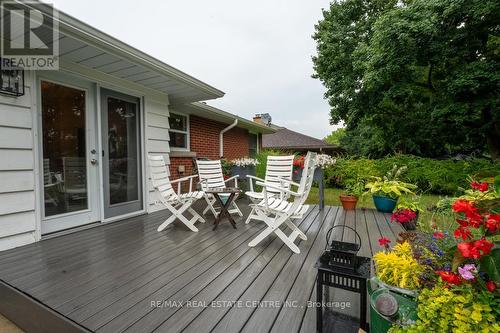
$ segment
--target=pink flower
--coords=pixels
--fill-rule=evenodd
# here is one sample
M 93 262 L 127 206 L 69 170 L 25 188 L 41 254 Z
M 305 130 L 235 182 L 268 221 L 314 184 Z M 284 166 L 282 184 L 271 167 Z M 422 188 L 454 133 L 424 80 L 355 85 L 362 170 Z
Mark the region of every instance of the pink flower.
M 459 273 L 464 280 L 473 280 L 474 278 L 474 277 L 473 273 L 477 271 L 475 265 L 473 264 L 467 264 L 462 267 L 459 267 L 458 270 Z
M 444 233 L 440 231 L 436 231 L 435 233 L 434 231 L 433 237 L 436 239 L 442 239 L 444 237 Z

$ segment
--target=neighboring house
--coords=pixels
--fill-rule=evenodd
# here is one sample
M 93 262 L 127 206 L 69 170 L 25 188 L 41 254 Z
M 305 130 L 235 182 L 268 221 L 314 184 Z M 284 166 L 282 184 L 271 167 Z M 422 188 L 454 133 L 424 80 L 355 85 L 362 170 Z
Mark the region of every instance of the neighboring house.
M 333 154 L 342 152 L 341 148 L 335 145 L 332 145 L 322 140 L 282 127 L 272 124 L 270 114 L 258 114 L 253 118 L 255 122 L 276 130 L 275 133 L 267 134 L 263 135 L 262 140 L 262 147 L 265 149 L 277 149 L 304 153 L 308 151 L 313 151 L 328 154 Z
M 252 136 L 270 132 L 265 127 L 197 102 L 223 97 L 223 92 L 144 53 L 66 14 L 59 12 L 60 69 L 56 71 L 24 71 L 24 94 L 17 97 L 0 94 L 0 251 L 34 242 L 52 233 L 67 230 L 75 231 L 93 224 L 119 220 L 161 209 L 149 179 L 147 161 L 147 154 L 162 154 L 169 165 L 172 153 L 173 177 L 177 176 L 179 156 L 218 158 L 221 144 L 218 140 L 221 130 L 237 120 L 236 127 L 225 132 L 223 154 L 229 158 L 249 156 L 260 146 Z M 35 6 L 47 16 L 51 16 L 50 7 L 43 3 L 21 3 L 27 10 Z
M 258 153 L 262 146 L 262 134 L 274 133 L 275 129 L 240 117 L 205 104 L 206 103 L 194 103 L 174 106 L 170 108 L 170 171 L 173 178 L 190 175 L 193 171 L 193 158 L 199 158 L 218 159 L 222 157 L 229 160 L 245 157 L 251 157 Z

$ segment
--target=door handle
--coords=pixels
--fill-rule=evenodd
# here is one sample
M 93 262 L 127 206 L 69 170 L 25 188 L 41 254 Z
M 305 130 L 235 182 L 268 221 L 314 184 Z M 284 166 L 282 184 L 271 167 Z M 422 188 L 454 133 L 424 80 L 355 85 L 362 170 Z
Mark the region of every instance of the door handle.
M 90 162 L 92 165 L 96 165 L 97 164 L 97 160 L 95 159 L 91 159 Z

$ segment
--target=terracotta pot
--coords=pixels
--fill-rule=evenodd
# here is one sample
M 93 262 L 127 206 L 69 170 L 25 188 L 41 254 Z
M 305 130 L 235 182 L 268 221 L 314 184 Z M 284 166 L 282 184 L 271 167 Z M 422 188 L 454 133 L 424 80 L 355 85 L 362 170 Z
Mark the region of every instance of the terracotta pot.
M 357 204 L 358 198 L 354 196 L 344 195 L 340 195 L 339 198 L 342 204 L 343 209 L 348 210 L 353 210 L 355 209 Z

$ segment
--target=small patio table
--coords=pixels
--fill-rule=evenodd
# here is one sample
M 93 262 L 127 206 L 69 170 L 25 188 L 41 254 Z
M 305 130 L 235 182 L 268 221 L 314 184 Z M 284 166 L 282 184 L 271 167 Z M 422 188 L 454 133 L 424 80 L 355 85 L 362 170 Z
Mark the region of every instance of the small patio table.
M 214 224 L 213 231 L 217 228 L 222 218 L 226 217 L 235 230 L 236 228 L 236 224 L 234 220 L 228 210 L 229 206 L 231 205 L 235 198 L 236 194 L 242 193 L 238 188 L 213 188 L 205 191 L 207 193 L 212 194 L 219 204 L 221 208 L 215 219 Z M 220 196 L 225 194 L 229 194 L 225 202 Z

